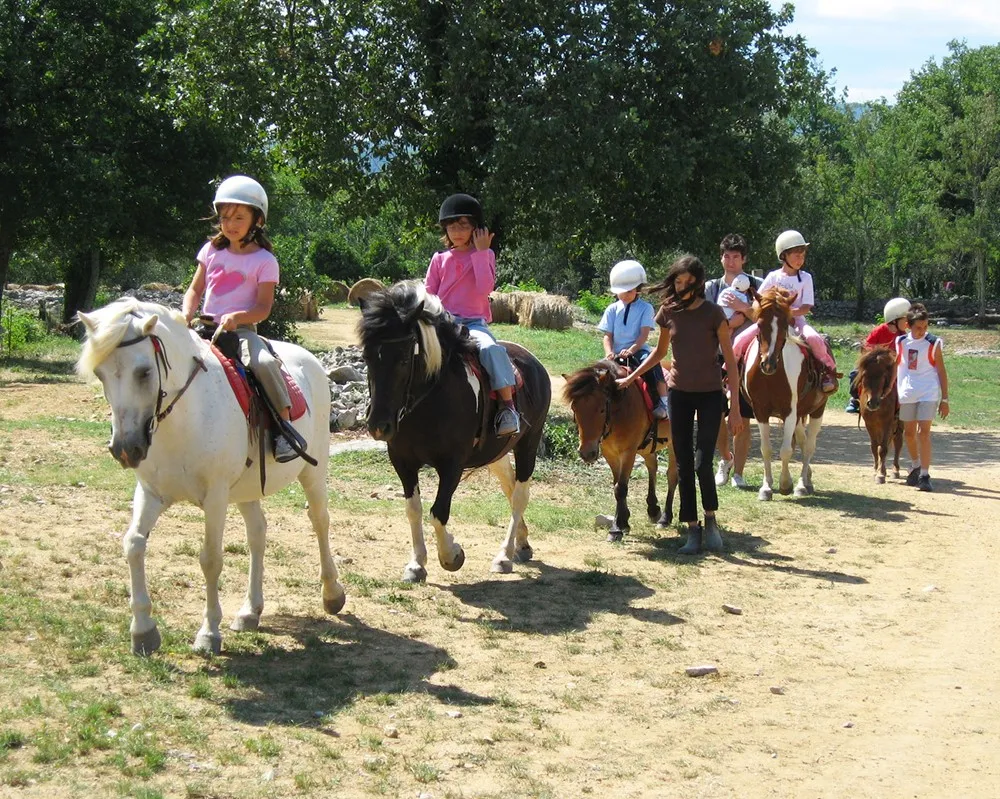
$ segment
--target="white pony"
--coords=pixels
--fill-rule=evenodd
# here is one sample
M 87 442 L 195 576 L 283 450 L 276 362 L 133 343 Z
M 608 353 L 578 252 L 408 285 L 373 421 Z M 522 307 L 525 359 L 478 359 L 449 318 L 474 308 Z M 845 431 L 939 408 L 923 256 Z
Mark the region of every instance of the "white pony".
M 124 298 L 92 313 L 78 315 L 87 333 L 77 369 L 83 376 L 96 375 L 112 410 L 112 435 L 109 451 L 123 466 L 137 471 L 132 522 L 122 542 L 131 577 L 132 652 L 145 656 L 161 646 L 145 578 L 145 553 L 149 534 L 162 512 L 176 501 L 191 501 L 205 512 L 205 533 L 200 560 L 206 584 L 204 621 L 194 640 L 194 650 L 220 653 L 222 610 L 217 589 L 222 567 L 223 535 L 228 504 L 237 504 L 246 524 L 250 561 L 247 595 L 230 628 L 239 631 L 257 629 L 264 604 L 262 586 L 266 523 L 260 507 L 261 491 L 259 448 L 250 437 L 246 418 L 210 345 L 189 330 L 181 313 L 163 306 Z M 330 394 L 324 370 L 314 356 L 298 346 L 274 341 L 276 352 L 301 389 L 309 409 L 295 424 L 318 465 L 312 466 L 301 458 L 279 465 L 265 440 L 266 494 L 274 493 L 298 478 L 308 499 L 308 514 L 319 543 L 323 604 L 329 614 L 340 612 L 346 597 L 330 552 L 327 483 Z

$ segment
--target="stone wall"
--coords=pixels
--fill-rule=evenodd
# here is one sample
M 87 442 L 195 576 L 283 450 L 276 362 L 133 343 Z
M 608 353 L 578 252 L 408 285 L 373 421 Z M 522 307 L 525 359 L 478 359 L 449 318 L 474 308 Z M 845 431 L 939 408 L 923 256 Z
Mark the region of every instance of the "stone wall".
M 913 302 L 923 303 L 933 319 L 965 319 L 975 316 L 978 312 L 978 304 L 974 298 L 962 296 L 929 299 L 911 298 Z M 855 313 L 856 301 L 827 301 L 821 300 L 817 303 L 814 315 L 818 320 L 856 321 Z M 865 301 L 863 323 L 874 323 L 877 317 L 881 315 L 888 298 Z M 987 316 L 997 315 L 998 310 L 996 300 L 987 302 Z

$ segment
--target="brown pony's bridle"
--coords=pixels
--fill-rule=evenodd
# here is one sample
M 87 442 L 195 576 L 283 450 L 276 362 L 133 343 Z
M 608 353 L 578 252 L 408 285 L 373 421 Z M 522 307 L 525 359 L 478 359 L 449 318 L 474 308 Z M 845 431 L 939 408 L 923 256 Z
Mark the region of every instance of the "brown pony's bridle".
M 130 339 L 124 340 L 117 345 L 118 348 L 128 347 L 141 342 L 147 338 L 151 340 L 154 353 L 154 359 L 157 367 L 158 383 L 157 399 L 154 416 L 150 419 L 147 430 L 147 437 L 151 440 L 153 434 L 161 423 L 172 411 L 200 371 L 208 371 L 204 361 L 197 356 L 193 356 L 194 365 L 188 379 L 175 397 L 166 408 L 161 410 L 163 401 L 168 396 L 162 388 L 162 383 L 167 376 L 171 367 L 160 338 L 154 334 L 143 334 Z

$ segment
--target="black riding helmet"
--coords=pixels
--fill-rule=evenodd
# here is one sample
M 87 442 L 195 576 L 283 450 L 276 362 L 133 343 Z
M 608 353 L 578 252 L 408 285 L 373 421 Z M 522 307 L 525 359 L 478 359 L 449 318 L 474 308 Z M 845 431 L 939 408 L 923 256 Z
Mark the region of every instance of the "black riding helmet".
M 484 220 L 482 206 L 477 199 L 467 194 L 459 193 L 448 196 L 440 207 L 439 216 L 439 224 L 443 224 L 448 221 L 462 217 L 471 217 L 476 227 L 484 227 Z

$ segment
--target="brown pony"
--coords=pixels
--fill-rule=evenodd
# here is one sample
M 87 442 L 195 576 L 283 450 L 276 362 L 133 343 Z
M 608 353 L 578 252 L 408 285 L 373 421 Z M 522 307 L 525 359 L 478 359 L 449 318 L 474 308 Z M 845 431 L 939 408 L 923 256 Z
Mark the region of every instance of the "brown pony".
M 895 354 L 889 347 L 877 346 L 862 353 L 857 361 L 857 373 L 854 384 L 859 392 L 860 416 L 864 423 L 869 436 L 875 471 L 875 481 L 880 484 L 886 481 L 886 463 L 890 438 L 894 447 L 893 469 L 895 479 L 900 477 L 899 459 L 903 438 L 903 426 L 899 419 L 898 396 L 895 378 L 896 364 Z
M 593 463 L 601 453 L 612 469 L 616 505 L 615 517 L 607 541 L 620 541 L 629 528 L 629 512 L 627 504 L 628 485 L 637 453 L 643 458 L 648 472 L 647 513 L 658 529 L 667 529 L 673 520 L 672 504 L 677 482 L 677 467 L 671 442 L 669 419 L 659 420 L 653 440 L 645 441 L 652 423 L 645 404 L 643 381 L 638 381 L 622 391 L 614 381 L 628 373 L 625 368 L 609 360 L 603 360 L 565 376 L 564 398 L 571 407 L 578 430 L 580 445 L 578 451 L 585 463 Z M 656 498 L 657 451 L 668 450 L 668 493 L 662 515 Z
M 772 498 L 770 418 L 777 418 L 783 421 L 783 438 L 780 452 L 781 468 L 779 490 L 783 495 L 793 492 L 789 464 L 793 451 L 793 440 L 800 446 L 802 453 L 802 468 L 800 480 L 793 493 L 800 497 L 812 494 L 811 463 L 828 396 L 822 392 L 818 376 L 807 365 L 808 352 L 804 342 L 791 330 L 793 294 L 778 286 L 765 291 L 754 306 L 754 313 L 758 326 L 758 334 L 747 350 L 743 386 L 759 426 L 765 477 L 757 498 L 766 501 Z

